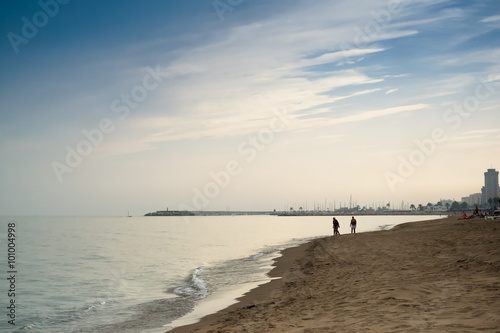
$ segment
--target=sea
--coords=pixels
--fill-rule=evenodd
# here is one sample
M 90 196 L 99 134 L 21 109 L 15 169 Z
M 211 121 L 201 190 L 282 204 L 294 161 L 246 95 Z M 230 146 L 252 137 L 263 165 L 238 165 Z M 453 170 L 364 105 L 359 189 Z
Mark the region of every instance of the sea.
M 153 333 L 166 332 L 175 327 L 195 322 L 205 315 L 216 312 L 236 302 L 235 299 L 259 285 L 272 280 L 268 275 L 274 261 L 283 249 L 299 245 L 312 239 L 332 235 L 332 216 L 297 216 L 248 215 L 244 216 L 134 217 L 0 217 L 0 265 L 0 332 L 84 332 L 121 333 L 134 332 Z M 400 223 L 440 218 L 436 216 L 358 216 L 358 233 L 390 228 Z M 350 216 L 338 216 L 341 234 L 348 234 Z

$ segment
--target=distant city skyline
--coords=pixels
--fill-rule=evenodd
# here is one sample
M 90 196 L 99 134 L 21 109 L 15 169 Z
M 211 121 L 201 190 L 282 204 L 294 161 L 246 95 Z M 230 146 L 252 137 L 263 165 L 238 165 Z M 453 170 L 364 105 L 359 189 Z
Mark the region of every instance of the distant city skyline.
M 480 192 L 471 194 L 465 197 L 462 197 L 462 201 L 467 203 L 470 205 L 479 205 L 477 204 L 485 205 L 490 203 L 489 200 L 490 199 L 500 198 L 500 189 L 498 175 L 500 173 L 493 168 L 489 168 L 484 174 L 484 185 L 481 187 Z
M 428 0 L 320 0 L 232 1 L 224 0 L 162 1 L 158 0 L 109 2 L 97 1 L 0 1 L 0 67 L 2 74 L 0 81 L 0 215 L 139 215 L 169 207 L 174 210 L 273 210 L 295 202 L 349 202 L 351 194 L 358 203 L 425 204 L 447 198 L 459 200 L 468 193 L 478 193 L 485 168 L 500 168 L 500 40 L 500 2 L 495 0 L 474 1 Z

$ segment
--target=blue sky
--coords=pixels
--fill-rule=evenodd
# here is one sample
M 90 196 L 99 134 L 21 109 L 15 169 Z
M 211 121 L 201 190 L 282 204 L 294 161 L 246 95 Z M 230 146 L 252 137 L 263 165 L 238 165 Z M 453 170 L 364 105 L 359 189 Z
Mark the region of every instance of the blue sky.
M 486 168 L 500 168 L 500 102 L 500 3 L 496 1 L 260 1 L 254 0 L 140 1 L 103 2 L 91 1 L 45 0 L 37 1 L 5 1 L 0 4 L 0 26 L 3 36 L 0 51 L 0 161 L 0 213 L 7 215 L 40 214 L 73 215 L 123 215 L 128 211 L 137 215 L 160 209 L 244 210 L 279 209 L 297 204 L 313 207 L 313 202 L 335 202 L 336 208 L 349 201 L 350 195 L 361 207 L 390 202 L 397 207 L 403 202 L 418 205 L 445 199 L 457 199 L 480 190 Z

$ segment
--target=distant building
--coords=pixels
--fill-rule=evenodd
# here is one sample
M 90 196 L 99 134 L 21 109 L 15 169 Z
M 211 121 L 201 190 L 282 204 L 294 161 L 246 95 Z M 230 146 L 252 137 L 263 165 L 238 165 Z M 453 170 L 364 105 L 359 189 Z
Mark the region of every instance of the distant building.
M 487 172 L 484 173 L 485 181 L 484 185 L 481 190 L 482 197 L 481 202 L 483 204 L 487 204 L 490 198 L 495 198 L 500 197 L 500 190 L 498 177 L 500 173 L 494 169 L 487 169 Z
M 466 197 L 462 197 L 461 202 L 466 202 L 469 206 L 473 206 L 478 205 L 482 203 L 482 193 L 475 193 Z
M 448 199 L 442 199 L 441 201 L 443 206 L 451 206 L 451 204 L 456 200 Z
M 444 212 L 448 210 L 447 206 L 441 205 L 434 204 L 434 205 L 426 207 L 426 211 L 440 212 Z

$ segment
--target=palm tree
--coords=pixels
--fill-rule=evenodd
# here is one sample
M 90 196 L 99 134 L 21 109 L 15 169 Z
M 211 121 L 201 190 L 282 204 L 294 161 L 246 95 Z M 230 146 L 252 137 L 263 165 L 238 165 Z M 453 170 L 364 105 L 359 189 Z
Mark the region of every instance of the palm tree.
M 416 208 L 414 204 L 411 204 L 410 206 L 410 210 L 414 211 Z
M 500 198 L 498 197 L 494 197 L 496 198 L 492 198 L 488 199 L 488 201 L 490 205 L 491 208 L 496 208 L 498 202 L 499 206 L 500 204 Z
M 451 206 L 450 209 L 454 211 L 456 211 L 460 209 L 460 206 L 458 202 L 456 201 L 454 201 Z

